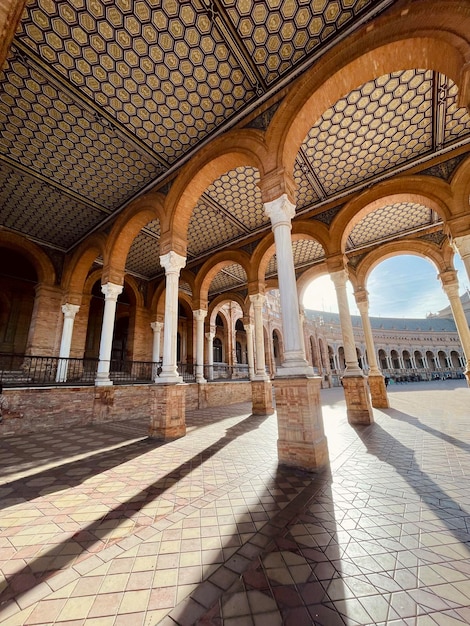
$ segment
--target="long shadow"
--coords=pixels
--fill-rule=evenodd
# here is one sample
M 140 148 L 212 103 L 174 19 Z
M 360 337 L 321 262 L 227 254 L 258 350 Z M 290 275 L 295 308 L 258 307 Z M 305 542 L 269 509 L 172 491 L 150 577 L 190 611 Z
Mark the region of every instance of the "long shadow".
M 429 508 L 447 527 L 450 533 L 460 542 L 470 542 L 470 534 L 467 529 L 466 520 L 470 513 L 462 508 L 459 503 L 447 494 L 421 467 L 416 459 L 414 450 L 399 441 L 378 424 L 375 423 L 366 427 L 356 427 L 357 434 L 365 445 L 368 453 L 394 468 L 405 480 L 420 498 L 421 502 Z
M 415 417 L 404 413 L 395 409 L 382 409 L 381 411 L 389 416 L 393 419 L 397 419 L 410 424 L 450 444 L 460 448 L 466 452 L 470 452 L 470 444 L 463 441 L 425 424 Z
M 101 518 L 94 521 L 80 530 L 71 538 L 59 543 L 40 555 L 41 562 L 45 566 L 39 567 L 38 559 L 34 559 L 18 572 L 6 577 L 7 587 L 0 595 L 0 606 L 34 587 L 42 581 L 68 565 L 82 553 L 90 550 L 93 546 L 101 541 L 97 534 L 101 526 L 110 520 L 125 519 L 136 514 L 147 505 L 163 494 L 238 437 L 250 431 L 258 428 L 270 416 L 256 416 L 250 415 L 233 426 L 227 429 L 224 436 L 171 471 L 114 508 Z M 136 443 L 135 457 L 143 453 L 142 442 Z M 60 566 L 55 567 L 53 562 L 55 558 L 60 556 Z M 187 505 L 189 500 L 179 505 L 175 505 L 175 510 Z M 118 449 L 116 456 L 122 451 Z M 122 455 L 119 462 L 123 462 Z

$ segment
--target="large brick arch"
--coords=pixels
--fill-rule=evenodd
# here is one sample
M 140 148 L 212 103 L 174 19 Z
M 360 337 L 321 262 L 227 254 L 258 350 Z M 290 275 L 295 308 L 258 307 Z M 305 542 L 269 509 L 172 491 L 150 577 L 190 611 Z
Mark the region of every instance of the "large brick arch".
M 470 222 L 468 219 L 468 215 L 470 208 L 470 157 L 468 157 L 459 165 L 452 178 L 450 184 L 454 201 L 453 220 L 449 220 L 449 228 L 453 236 L 470 234 Z
M 450 245 L 444 245 L 442 248 L 433 243 L 414 239 L 402 239 L 402 240 L 385 244 L 374 250 L 364 257 L 352 273 L 350 277 L 355 289 L 367 287 L 367 280 L 372 270 L 383 261 L 389 258 L 400 255 L 414 255 L 431 261 L 439 274 L 449 270 L 453 270 L 453 259 L 454 253 Z
M 100 234 L 94 234 L 80 245 L 66 264 L 62 280 L 62 287 L 66 295 L 67 302 L 75 304 L 80 304 L 85 283 L 91 267 L 96 258 L 103 254 L 106 242 L 104 235 Z
M 450 219 L 452 214 L 453 198 L 450 185 L 440 179 L 428 176 L 411 176 L 392 179 L 378 184 L 362 193 L 347 203 L 333 221 L 330 228 L 330 254 L 339 254 L 345 252 L 347 239 L 353 228 L 368 214 L 382 207 L 399 202 L 417 203 L 430 208 L 440 215 L 444 222 Z
M 103 280 L 122 284 L 127 256 L 132 243 L 142 228 L 153 220 L 158 219 L 162 222 L 164 197 L 158 193 L 148 193 L 129 205 L 118 217 L 108 237 L 104 253 L 104 273 Z
M 195 282 L 194 301 L 195 308 L 206 308 L 208 300 L 208 290 L 213 279 L 220 270 L 229 265 L 236 264 L 240 265 L 246 272 L 248 284 L 253 278 L 253 271 L 250 256 L 245 252 L 241 250 L 226 250 L 216 254 L 211 258 L 205 262 L 198 272 Z
M 7 231 L 0 230 L 0 246 L 20 253 L 30 261 L 36 271 L 39 283 L 53 287 L 56 283 L 56 272 L 52 263 L 48 256 L 39 246 L 20 235 Z
M 377 27 L 371 27 L 347 38 L 343 43 L 327 54 L 297 82 L 297 88 L 290 93 L 276 112 L 266 134 L 270 157 L 269 171 L 283 167 L 289 172 L 293 171 L 297 152 L 310 129 L 326 110 L 352 90 L 373 79 L 392 72 L 410 69 L 430 69 L 445 74 L 459 86 L 460 106 L 467 106 L 470 102 L 469 60 L 470 56 L 470 14 L 467 7 L 453 0 L 419 0 L 407 5 L 403 13 L 399 8 L 376 20 Z
M 194 208 L 201 195 L 213 181 L 223 174 L 238 167 L 251 166 L 259 170 L 262 177 L 264 170 L 264 163 L 267 159 L 267 151 L 264 139 L 264 135 L 261 131 L 252 129 L 229 132 L 217 138 L 190 160 L 173 183 L 165 202 L 165 211 L 169 218 L 162 223 L 162 237 L 161 248 L 163 253 L 173 250 L 184 256 L 186 252 L 188 225 Z

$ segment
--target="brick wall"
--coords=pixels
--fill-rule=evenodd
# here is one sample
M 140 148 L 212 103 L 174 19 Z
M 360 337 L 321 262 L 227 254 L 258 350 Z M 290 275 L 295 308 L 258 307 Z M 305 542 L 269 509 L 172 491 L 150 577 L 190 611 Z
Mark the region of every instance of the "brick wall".
M 116 421 L 139 417 L 150 423 L 152 407 L 158 406 L 157 395 L 164 390 L 157 385 L 117 385 L 106 387 L 71 387 L 49 388 L 9 389 L 4 390 L 10 409 L 10 414 L 6 414 L 0 424 L 0 437 L 55 428 L 63 428 L 97 422 Z M 190 384 L 182 386 L 186 396 L 186 411 L 200 408 L 202 402 L 204 406 L 211 407 L 251 400 L 251 384 L 247 382 L 233 382 L 202 385 Z

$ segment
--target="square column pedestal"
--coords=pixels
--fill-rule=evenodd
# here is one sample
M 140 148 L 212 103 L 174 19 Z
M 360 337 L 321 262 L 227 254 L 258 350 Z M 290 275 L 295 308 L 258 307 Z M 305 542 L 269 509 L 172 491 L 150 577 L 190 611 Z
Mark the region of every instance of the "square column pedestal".
M 274 380 L 275 395 L 278 424 L 278 451 L 279 463 L 300 468 L 309 471 L 316 471 L 328 466 L 329 460 L 327 442 L 324 432 L 321 409 L 320 395 L 321 377 L 312 378 L 280 378 Z
M 151 414 L 149 430 L 149 437 L 162 440 L 172 440 L 185 436 L 186 432 L 185 413 L 185 404 L 186 384 L 158 384 L 151 387 Z
M 342 381 L 346 402 L 348 422 L 352 425 L 368 425 L 374 422 L 372 406 L 370 402 L 369 391 L 366 378 L 362 376 L 343 376 Z
M 371 398 L 372 406 L 376 408 L 389 408 L 389 404 L 384 377 L 381 375 L 370 375 L 369 373 L 368 380 L 369 387 Z
M 274 413 L 273 398 L 273 390 L 271 381 L 251 381 L 252 397 L 252 415 L 270 415 Z

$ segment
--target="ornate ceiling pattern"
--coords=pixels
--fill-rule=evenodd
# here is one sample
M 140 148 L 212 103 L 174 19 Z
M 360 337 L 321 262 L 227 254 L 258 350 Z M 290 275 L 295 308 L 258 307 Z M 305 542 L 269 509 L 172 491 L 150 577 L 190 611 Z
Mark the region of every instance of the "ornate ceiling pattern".
M 308 68 L 329 48 L 395 4 L 397 0 L 143 0 L 28 0 L 20 26 L 0 78 L 0 225 L 23 234 L 44 246 L 68 253 L 89 234 L 105 226 L 137 196 L 161 185 L 206 142 L 237 124 L 265 128 L 287 85 Z M 315 120 L 298 153 L 295 165 L 297 215 L 307 220 L 318 216 L 324 204 L 330 222 L 345 196 L 445 152 L 458 145 L 470 144 L 470 115 L 457 104 L 458 88 L 447 76 L 419 68 L 406 68 L 358 86 Z M 205 190 L 194 208 L 188 230 L 188 261 L 193 267 L 221 248 L 252 242 L 271 231 L 258 186 L 259 172 L 252 167 L 240 167 L 219 177 Z M 348 252 L 377 242 L 435 226 L 437 219 L 429 208 L 410 203 L 382 207 L 355 226 L 348 239 Z M 157 220 L 146 226 L 136 238 L 128 254 L 126 270 L 147 281 L 164 273 L 159 262 L 160 228 Z M 321 245 L 308 239 L 293 242 L 295 264 L 298 271 L 325 258 Z M 235 267 L 221 271 L 211 286 L 211 294 L 235 288 L 246 280 Z M 271 108 L 254 119 L 248 117 L 269 99 Z M 275 255 L 268 266 L 267 277 L 277 274 Z

